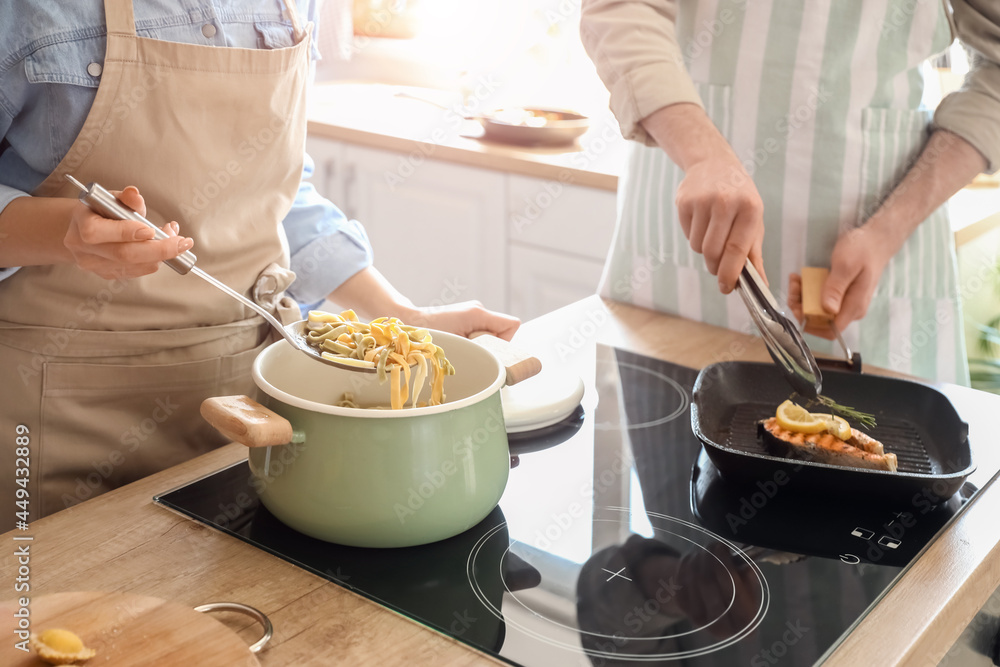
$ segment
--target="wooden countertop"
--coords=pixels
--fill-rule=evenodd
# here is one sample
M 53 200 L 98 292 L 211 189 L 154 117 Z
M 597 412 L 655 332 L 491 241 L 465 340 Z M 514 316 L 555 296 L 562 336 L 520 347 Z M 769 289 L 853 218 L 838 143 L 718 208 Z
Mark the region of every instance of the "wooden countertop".
M 618 176 L 625 163 L 626 143 L 616 122 L 608 109 L 584 111 L 591 117 L 590 129 L 572 145 L 566 147 L 540 148 L 521 147 L 472 138 L 481 133 L 482 127 L 474 120 L 461 121 L 458 111 L 487 111 L 476 107 L 474 101 L 463 106 L 459 95 L 426 89 L 367 83 L 326 83 L 312 87 L 309 94 L 308 131 L 311 136 L 328 138 L 368 147 L 415 155 L 417 159 L 432 159 L 613 191 L 617 188 Z M 421 97 L 445 106 L 450 112 L 421 101 L 396 96 L 397 91 Z
M 191 606 L 213 601 L 240 601 L 268 613 L 276 629 L 271 644 L 257 657 L 264 667 L 346 664 L 415 665 L 497 665 L 504 664 L 387 610 L 339 586 L 244 543 L 152 503 L 151 497 L 245 458 L 244 447 L 231 444 L 186 463 L 35 522 L 28 531 L 5 533 L 0 579 L 6 599 L 27 594 L 13 592 L 20 565 L 13 552 L 17 546 L 30 544 L 30 597 L 59 592 L 83 590 L 121 591 L 156 597 Z M 827 661 L 829 666 L 935 664 L 1000 583 L 1000 483 L 987 485 L 978 498 L 902 577 Z M 594 296 L 524 325 L 514 340 L 537 351 L 547 363 L 569 356 L 591 354 L 597 341 L 698 368 L 723 359 L 766 360 L 767 354 L 759 340 L 745 335 L 605 301 Z M 219 617 L 249 642 L 256 640 L 257 628 L 243 616 Z M 994 411 L 1000 398 L 975 393 Z M 4 635 L 13 642 L 10 625 Z

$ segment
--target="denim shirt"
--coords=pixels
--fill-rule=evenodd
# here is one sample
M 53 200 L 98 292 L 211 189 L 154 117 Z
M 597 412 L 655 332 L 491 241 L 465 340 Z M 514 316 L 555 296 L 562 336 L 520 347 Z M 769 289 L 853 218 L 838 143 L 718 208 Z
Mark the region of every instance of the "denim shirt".
M 103 0 L 79 0 L 59 2 L 28 0 L 0 0 L 0 115 L 0 212 L 16 197 L 28 196 L 57 166 L 81 130 L 96 95 L 106 43 Z M 328 293 L 373 261 L 370 243 L 360 222 L 348 219 L 334 204 L 319 195 L 307 179 L 313 174 L 313 161 L 306 155 L 303 179 L 293 204 L 283 223 L 291 251 L 291 268 L 298 276 L 288 293 L 306 308 L 320 303 Z M 293 45 L 292 25 L 282 17 L 282 0 L 133 0 L 137 33 L 143 37 L 184 43 L 247 48 L 281 48 Z M 301 18 L 316 23 L 316 0 L 296 0 Z M 18 269 L 0 269 L 0 280 Z M 142 190 L 141 175 L 135 184 Z M 313 46 L 313 59 L 319 58 Z

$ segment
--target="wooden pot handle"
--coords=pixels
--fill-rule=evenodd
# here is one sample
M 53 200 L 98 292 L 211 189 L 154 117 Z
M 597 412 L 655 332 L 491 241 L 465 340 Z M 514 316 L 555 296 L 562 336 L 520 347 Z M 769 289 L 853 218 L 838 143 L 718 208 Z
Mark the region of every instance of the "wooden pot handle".
M 542 365 L 540 360 L 509 342 L 486 332 L 474 332 L 468 337 L 485 349 L 494 354 L 506 369 L 506 385 L 510 386 L 535 375 L 540 372 Z
M 200 412 L 204 419 L 226 437 L 249 447 L 259 447 L 288 444 L 293 439 L 293 430 L 289 421 L 245 395 L 228 396 L 207 398 L 202 402 Z

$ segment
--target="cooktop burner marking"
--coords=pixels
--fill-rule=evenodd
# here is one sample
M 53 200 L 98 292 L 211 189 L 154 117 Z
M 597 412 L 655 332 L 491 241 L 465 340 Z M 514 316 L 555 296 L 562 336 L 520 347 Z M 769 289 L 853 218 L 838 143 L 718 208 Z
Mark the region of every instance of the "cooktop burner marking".
M 628 368 L 657 378 L 669 385 L 677 392 L 680 398 L 680 402 L 678 407 L 674 411 L 667 415 L 650 421 L 639 423 L 627 423 L 628 430 L 635 429 L 646 428 L 660 425 L 671 421 L 685 414 L 690 401 L 688 394 L 682 385 L 672 378 L 661 373 L 642 366 L 626 362 L 619 361 L 618 366 L 622 368 Z
M 602 567 L 601 569 L 606 572 L 611 574 L 611 577 L 607 578 L 606 581 L 610 582 L 612 578 L 619 577 L 630 582 L 633 580 L 620 574 L 627 568 L 623 567 L 616 572 L 612 572 L 612 571 Z
M 478 555 L 488 541 L 498 533 L 506 528 L 505 524 L 498 525 L 480 538 L 472 550 L 467 560 L 467 578 L 477 597 L 492 614 L 505 623 L 540 641 L 576 652 L 582 650 L 591 656 L 640 661 L 667 660 L 695 657 L 717 651 L 740 641 L 761 623 L 769 607 L 769 590 L 761 570 L 753 560 L 733 543 L 695 524 L 673 517 L 653 512 L 645 512 L 650 518 L 655 517 L 696 531 L 725 545 L 736 558 L 746 564 L 759 586 L 760 602 L 755 614 L 744 627 L 735 632 L 728 638 L 704 647 L 669 653 L 653 654 L 618 651 L 606 652 L 563 642 L 504 617 L 501 610 L 491 602 L 477 582 L 474 565 Z M 608 635 L 586 631 L 574 626 L 568 626 L 546 617 L 531 609 L 511 591 L 502 573 L 502 562 L 513 545 L 509 544 L 501 557 L 499 566 L 501 579 L 509 596 L 535 617 L 576 633 L 599 638 L 621 639 L 621 635 Z M 725 569 L 733 585 L 733 595 L 725 611 L 712 621 L 691 631 L 658 637 L 628 638 L 632 642 L 658 641 L 691 634 L 705 629 L 726 615 L 734 603 L 736 586 L 731 573 Z M 704 550 L 722 565 L 718 558 L 703 546 L 680 534 L 654 526 L 654 531 L 674 535 Z M 610 507 L 603 509 L 615 512 L 630 513 L 627 508 Z M 620 575 L 624 568 L 616 573 L 600 568 L 613 575 L 608 580 Z M 595 519 L 595 521 L 612 521 L 612 519 Z

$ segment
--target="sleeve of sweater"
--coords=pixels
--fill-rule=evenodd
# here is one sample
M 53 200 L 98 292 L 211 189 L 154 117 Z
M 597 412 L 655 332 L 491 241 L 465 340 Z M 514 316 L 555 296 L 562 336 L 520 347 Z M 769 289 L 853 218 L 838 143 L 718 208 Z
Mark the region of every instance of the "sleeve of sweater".
M 656 145 L 641 125 L 641 121 L 659 109 L 676 103 L 687 102 L 703 106 L 693 82 L 685 66 L 682 53 L 676 38 L 675 26 L 678 0 L 582 0 L 581 40 L 610 94 L 610 106 L 619 123 L 623 137 L 651 145 Z

